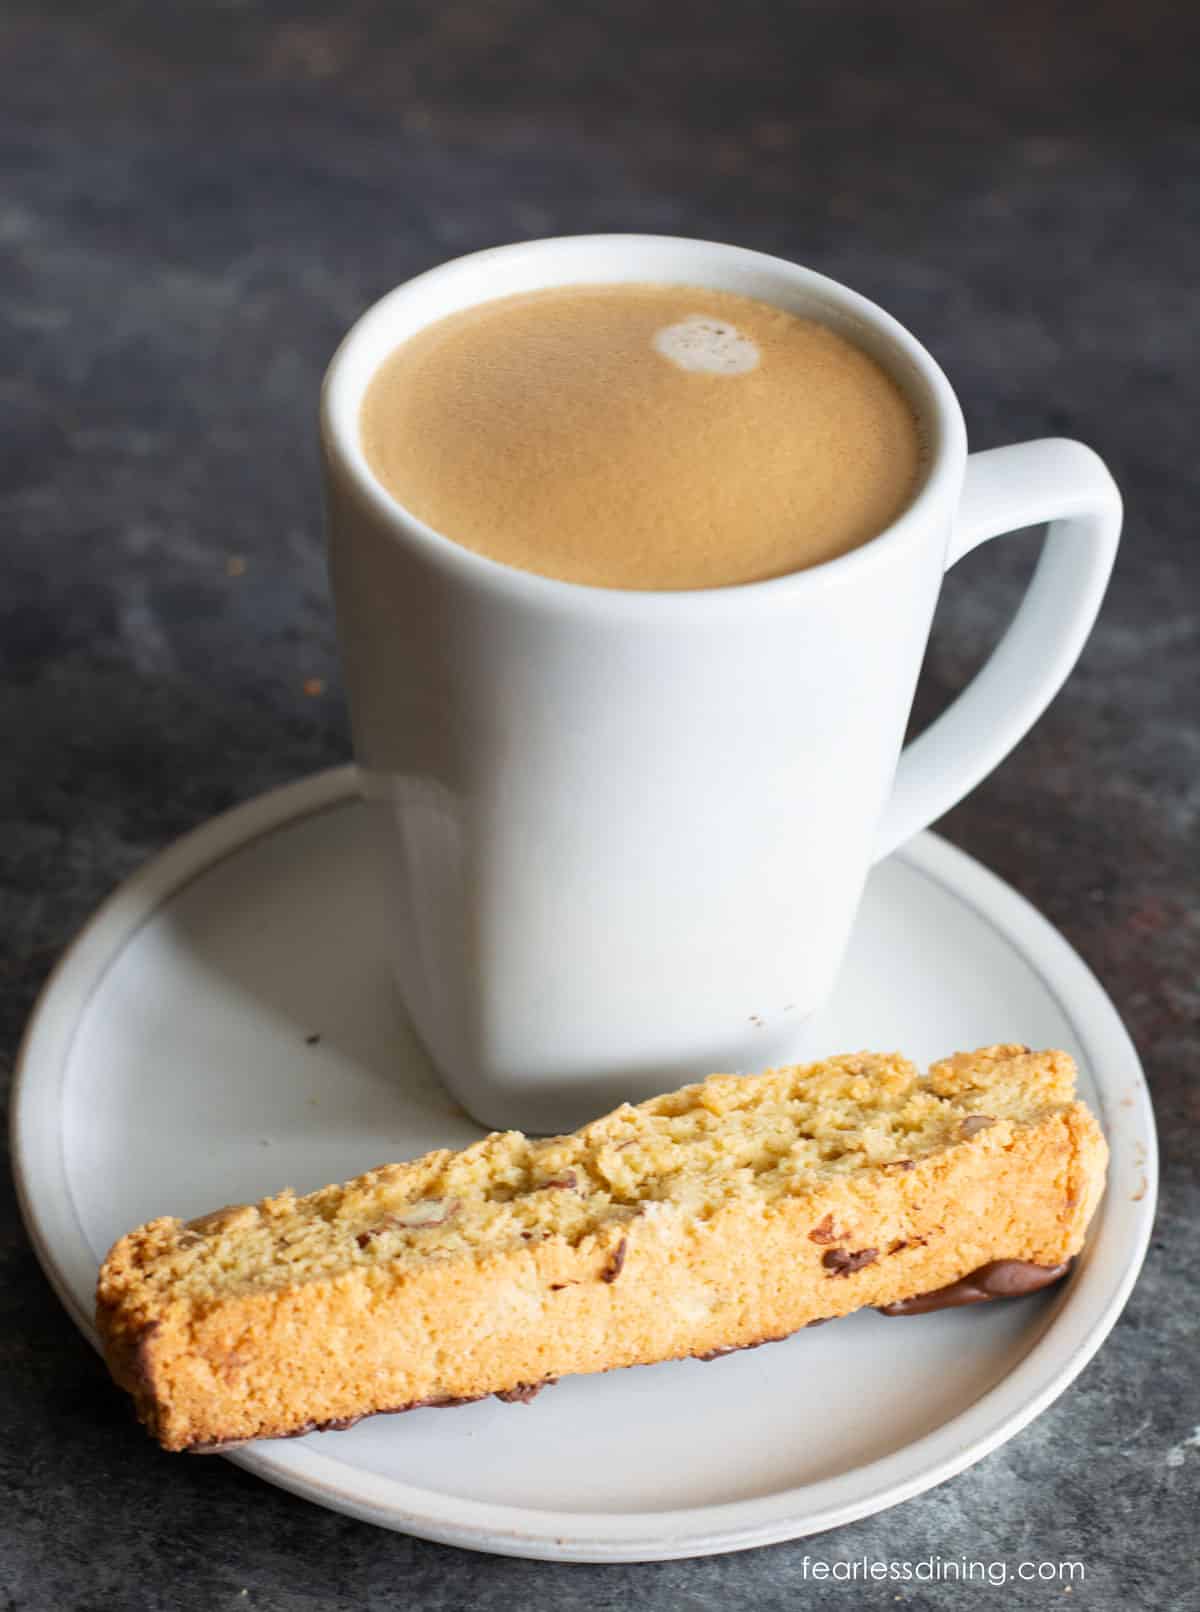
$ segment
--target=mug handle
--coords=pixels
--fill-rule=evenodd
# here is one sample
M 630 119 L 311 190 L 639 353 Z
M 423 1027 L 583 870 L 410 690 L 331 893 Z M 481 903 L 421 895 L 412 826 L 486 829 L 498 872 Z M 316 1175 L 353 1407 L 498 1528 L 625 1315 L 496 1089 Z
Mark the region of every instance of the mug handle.
M 1121 496 L 1103 461 L 1085 445 L 1068 439 L 1043 439 L 971 455 L 946 557 L 946 570 L 973 549 L 992 538 L 1046 521 L 1050 523 L 1035 573 L 1013 621 L 985 665 L 949 708 L 901 753 L 892 792 L 878 829 L 873 857 L 880 860 L 959 801 L 1006 756 L 1038 718 L 1069 675 L 1094 624 L 1116 554 L 1122 518 Z

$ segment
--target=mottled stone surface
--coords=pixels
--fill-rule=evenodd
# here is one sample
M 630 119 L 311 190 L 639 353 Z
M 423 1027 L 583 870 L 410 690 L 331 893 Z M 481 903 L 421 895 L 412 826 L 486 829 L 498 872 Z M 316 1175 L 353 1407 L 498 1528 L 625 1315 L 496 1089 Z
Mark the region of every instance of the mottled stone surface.
M 702 1 L 689 6 L 497 0 L 164 6 L 141 0 L 11 1 L 0 23 L 0 253 L 3 776 L 0 780 L 4 1070 L 49 963 L 100 898 L 149 854 L 229 803 L 347 756 L 348 745 L 323 568 L 312 413 L 319 374 L 342 330 L 377 293 L 442 257 L 511 238 L 600 229 L 658 230 L 730 239 L 804 260 L 883 301 L 926 340 L 959 387 L 976 447 L 1052 432 L 1076 434 L 1104 452 L 1128 498 L 1127 537 L 1102 621 L 1069 687 L 1015 755 L 942 824 L 948 835 L 1012 882 L 1062 929 L 1111 991 L 1147 1063 L 1165 1146 L 1165 1188 L 1153 1252 L 1127 1314 L 1073 1388 L 1031 1428 L 949 1486 L 823 1538 L 734 1557 L 645 1567 L 564 1567 L 480 1557 L 377 1531 L 271 1490 L 223 1462 L 167 1459 L 145 1441 L 43 1280 L 5 1187 L 3 1230 L 3 1607 L 60 1612 L 371 1607 L 785 1609 L 833 1602 L 835 1590 L 806 1582 L 804 1559 L 1082 1558 L 1070 1605 L 1196 1607 L 1197 1241 L 1200 703 L 1195 245 L 1200 168 L 1194 11 L 1165 0 L 1077 8 Z M 924 720 L 968 677 L 1018 596 L 1033 550 L 1024 538 L 973 555 L 948 582 L 917 707 Z M 904 1586 L 846 1590 L 846 1606 L 1042 1606 L 1061 1602 L 1062 1586 Z

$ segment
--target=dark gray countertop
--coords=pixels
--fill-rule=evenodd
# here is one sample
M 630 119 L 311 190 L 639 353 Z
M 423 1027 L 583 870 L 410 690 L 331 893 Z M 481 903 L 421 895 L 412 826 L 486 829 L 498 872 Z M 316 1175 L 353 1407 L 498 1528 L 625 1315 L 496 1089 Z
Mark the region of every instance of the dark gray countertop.
M 1165 1149 L 1165 1186 L 1153 1250 L 1131 1304 L 1097 1359 L 1036 1424 L 960 1478 L 922 1498 L 819 1539 L 726 1558 L 640 1567 L 564 1567 L 476 1556 L 373 1530 L 264 1486 L 227 1464 L 162 1457 L 138 1430 L 43 1280 L 5 1187 L 3 1226 L 3 1606 L 14 1611 L 510 1606 L 787 1609 L 831 1600 L 804 1580 L 803 1558 L 1083 1558 L 1088 1575 L 1068 1606 L 1197 1606 L 1198 1242 L 1200 621 L 1195 434 L 1200 385 L 1194 266 L 1200 171 L 1195 26 L 1168 0 L 1074 8 L 856 4 L 549 4 L 542 0 L 292 6 L 247 0 L 192 7 L 12 1 L 0 26 L 0 252 L 3 743 L 3 1021 L 5 1072 L 49 963 L 115 881 L 211 812 L 348 755 L 323 563 L 312 415 L 319 375 L 341 332 L 385 288 L 439 259 L 505 239 L 603 229 L 653 230 L 730 239 L 808 262 L 880 300 L 924 338 L 959 387 L 975 447 L 1049 433 L 1077 434 L 1105 454 L 1128 499 L 1126 538 L 1104 615 L 1073 679 L 1030 738 L 941 828 L 1027 895 L 1075 945 L 1110 991 L 1147 1063 Z M 1014 605 L 1034 552 L 1025 538 L 973 555 L 948 581 L 917 705 L 923 721 L 966 679 Z M 904 1607 L 976 1605 L 987 1589 L 905 1588 Z M 1002 1591 L 1011 1607 L 1053 1605 L 1060 1584 Z M 848 1592 L 847 1606 L 897 1605 L 884 1586 Z

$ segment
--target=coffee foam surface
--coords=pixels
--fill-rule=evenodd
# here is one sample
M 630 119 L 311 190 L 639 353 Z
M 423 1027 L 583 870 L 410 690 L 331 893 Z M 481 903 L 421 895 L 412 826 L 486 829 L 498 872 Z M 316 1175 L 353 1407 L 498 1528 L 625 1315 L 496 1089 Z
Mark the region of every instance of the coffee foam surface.
M 763 579 L 824 562 L 882 532 L 910 500 L 919 476 L 922 448 L 915 414 L 894 381 L 869 356 L 824 325 L 747 297 L 682 286 L 622 284 L 555 288 L 479 304 L 424 328 L 384 361 L 368 386 L 359 418 L 363 451 L 373 474 L 404 506 L 443 536 L 504 563 L 560 579 L 598 586 L 644 589 L 702 589 Z

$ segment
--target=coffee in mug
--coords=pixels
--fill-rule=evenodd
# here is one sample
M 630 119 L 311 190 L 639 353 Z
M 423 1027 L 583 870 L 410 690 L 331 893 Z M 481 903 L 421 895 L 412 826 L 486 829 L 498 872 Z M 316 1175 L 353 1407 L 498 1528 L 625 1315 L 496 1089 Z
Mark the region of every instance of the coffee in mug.
M 607 588 L 648 590 L 705 589 L 763 580 L 820 564 L 868 541 L 889 526 L 912 498 L 925 458 L 916 413 L 891 376 L 853 342 L 819 322 L 744 295 L 685 286 L 636 283 L 555 287 L 484 302 L 440 319 L 412 336 L 382 362 L 365 393 L 359 422 L 365 458 L 379 481 L 412 514 L 448 538 L 497 561 L 552 578 Z

